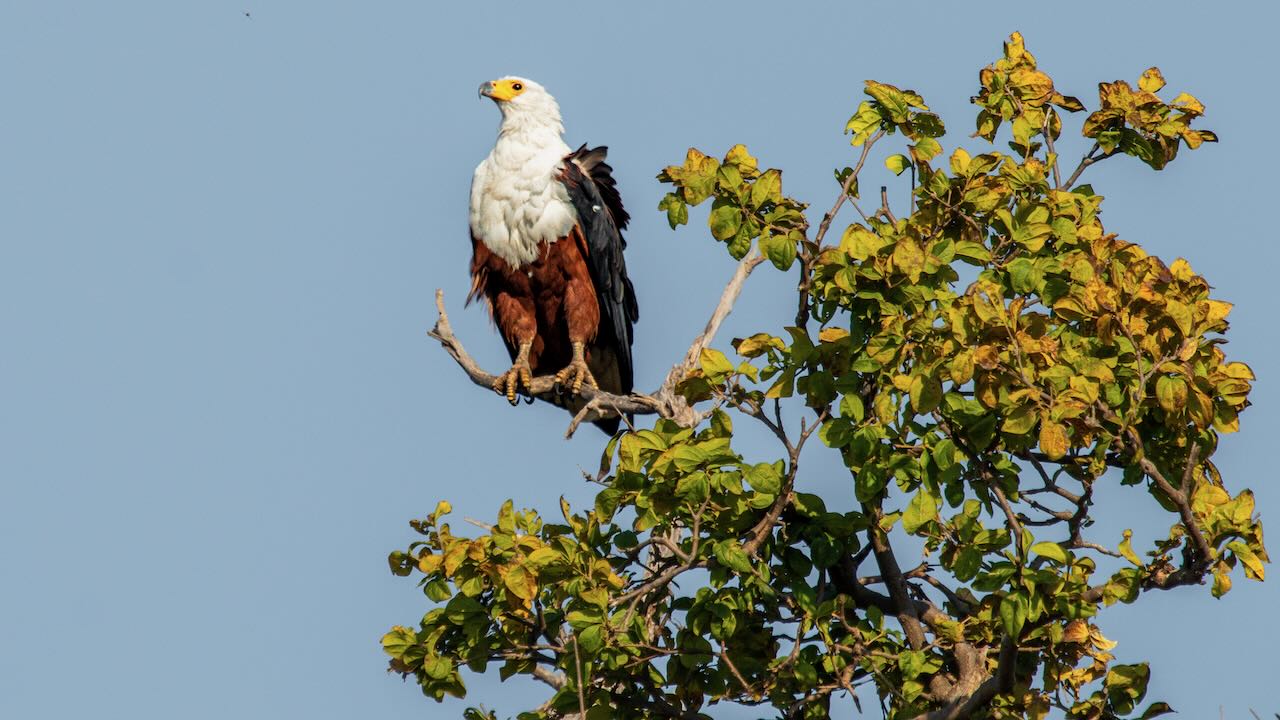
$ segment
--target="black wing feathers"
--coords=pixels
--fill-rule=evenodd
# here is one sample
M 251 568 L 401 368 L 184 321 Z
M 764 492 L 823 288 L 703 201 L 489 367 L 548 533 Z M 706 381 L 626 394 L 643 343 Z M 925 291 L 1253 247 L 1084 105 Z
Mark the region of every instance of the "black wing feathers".
M 601 323 L 595 344 L 607 347 L 615 355 L 622 387 L 621 394 L 630 393 L 633 387 L 633 370 L 631 353 L 632 327 L 639 317 L 638 306 L 633 286 L 627 275 L 623 251 L 626 245 L 620 231 L 629 223 L 629 216 L 623 207 L 609 165 L 604 161 L 608 149 L 604 146 L 588 150 L 584 145 L 566 157 L 563 178 L 583 230 L 587 246 L 587 260 L 601 310 Z

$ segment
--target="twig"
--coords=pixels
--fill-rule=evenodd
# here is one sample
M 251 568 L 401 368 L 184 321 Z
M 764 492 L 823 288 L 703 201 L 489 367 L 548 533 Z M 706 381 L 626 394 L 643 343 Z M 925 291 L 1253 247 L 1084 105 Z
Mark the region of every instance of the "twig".
M 561 674 L 553 672 L 540 665 L 535 665 L 532 671 L 532 675 L 535 679 L 540 680 L 554 689 L 558 690 L 562 688 L 566 682 L 565 677 Z
M 873 145 L 886 134 L 882 128 L 864 144 L 858 161 L 842 186 L 841 192 L 834 205 L 823 217 L 814 239 L 814 243 L 820 247 L 823 240 L 835 216 L 846 201 L 852 202 L 849 193 L 855 183 Z M 868 220 L 859 208 L 858 213 Z
M 577 691 L 579 702 L 580 712 L 584 719 L 586 715 L 585 693 L 583 683 L 582 667 L 578 642 L 576 634 L 572 636 L 577 679 Z
M 744 691 L 754 699 L 758 696 L 742 675 L 728 656 L 726 648 L 722 641 L 719 653 L 720 657 L 730 670 L 732 674 L 738 681 L 741 685 Z
M 1015 550 L 1024 563 L 1026 559 L 1023 553 L 1023 539 L 1024 535 L 1022 527 L 1012 509 L 1002 489 L 999 487 L 998 480 L 993 480 L 990 486 L 1006 516 L 1010 531 L 1015 535 L 1014 544 Z
M 1058 185 L 1056 189 L 1063 190 L 1069 190 L 1077 181 L 1085 169 L 1091 165 L 1111 157 L 1115 154 L 1114 150 L 1095 157 L 1095 153 L 1100 150 L 1100 146 L 1096 143 L 1085 156 L 1067 181 Z
M 1045 123 L 1042 129 L 1046 142 L 1046 147 L 1050 155 L 1053 155 L 1052 170 L 1053 180 L 1056 187 L 1061 187 L 1059 171 L 1059 162 L 1054 144 L 1054 140 L 1051 131 L 1052 118 L 1056 116 L 1056 111 L 1051 110 L 1045 114 Z
M 882 214 L 892 223 L 896 224 L 897 220 L 890 209 L 888 201 L 887 190 L 887 186 L 881 186 L 880 190 L 882 203 L 881 208 Z

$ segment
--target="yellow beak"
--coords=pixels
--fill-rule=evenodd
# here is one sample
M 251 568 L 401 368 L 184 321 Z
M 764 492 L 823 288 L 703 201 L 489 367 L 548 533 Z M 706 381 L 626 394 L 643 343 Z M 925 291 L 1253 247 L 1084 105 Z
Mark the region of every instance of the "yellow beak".
M 490 81 L 481 84 L 479 88 L 479 93 L 481 96 L 488 97 L 498 102 L 511 100 L 517 93 L 511 86 L 510 82 L 498 83 Z

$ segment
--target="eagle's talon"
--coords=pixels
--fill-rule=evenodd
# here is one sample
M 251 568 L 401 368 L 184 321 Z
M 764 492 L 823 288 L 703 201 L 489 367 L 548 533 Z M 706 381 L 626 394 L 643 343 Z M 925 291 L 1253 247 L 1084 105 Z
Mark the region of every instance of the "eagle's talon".
M 579 394 L 584 384 L 592 388 L 598 388 L 597 383 L 587 366 L 585 362 L 575 361 L 560 371 L 555 377 L 556 383 L 562 387 L 568 386 L 573 395 Z M 571 385 L 566 384 L 572 379 Z
M 598 389 L 598 384 L 589 369 L 585 360 L 583 343 L 574 342 L 573 347 L 573 360 L 555 376 L 555 383 L 563 388 L 568 380 L 573 379 L 570 387 L 572 395 L 578 395 L 584 384 L 592 388 Z
M 531 402 L 532 394 L 533 375 L 528 360 L 529 345 L 522 345 L 518 354 L 511 368 L 496 379 L 493 384 L 493 389 L 500 394 L 503 394 L 511 405 L 515 406 L 519 404 L 517 397 L 523 383 Z

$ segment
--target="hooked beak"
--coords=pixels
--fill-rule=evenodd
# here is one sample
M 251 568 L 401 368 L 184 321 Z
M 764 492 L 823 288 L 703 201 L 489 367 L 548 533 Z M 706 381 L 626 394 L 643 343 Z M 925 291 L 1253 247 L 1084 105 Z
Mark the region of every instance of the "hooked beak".
M 494 100 L 493 90 L 494 90 L 492 81 L 486 81 L 479 86 L 478 93 L 479 97 L 488 97 Z

